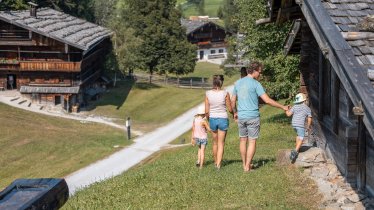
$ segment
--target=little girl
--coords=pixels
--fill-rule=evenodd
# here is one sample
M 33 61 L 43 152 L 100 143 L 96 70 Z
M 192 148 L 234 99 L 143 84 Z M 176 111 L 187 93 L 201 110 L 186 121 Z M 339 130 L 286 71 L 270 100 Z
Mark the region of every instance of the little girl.
M 210 131 L 210 129 L 205 118 L 205 107 L 203 106 L 199 106 L 196 114 L 193 121 L 192 132 L 191 139 L 191 143 L 193 146 L 198 145 L 198 159 L 196 163 L 196 166 L 202 168 L 203 166 L 205 154 L 205 148 L 208 142 L 207 137 L 207 131 Z

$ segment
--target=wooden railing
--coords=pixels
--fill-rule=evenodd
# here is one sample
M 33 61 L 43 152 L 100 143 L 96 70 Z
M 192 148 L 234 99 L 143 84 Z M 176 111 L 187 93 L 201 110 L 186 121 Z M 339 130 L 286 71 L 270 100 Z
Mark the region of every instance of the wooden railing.
M 19 71 L 54 71 L 73 72 L 80 72 L 81 68 L 81 63 L 79 62 L 51 62 L 33 61 L 20 61 Z
M 17 63 L 0 63 L 0 70 L 18 70 L 19 68 L 19 64 Z

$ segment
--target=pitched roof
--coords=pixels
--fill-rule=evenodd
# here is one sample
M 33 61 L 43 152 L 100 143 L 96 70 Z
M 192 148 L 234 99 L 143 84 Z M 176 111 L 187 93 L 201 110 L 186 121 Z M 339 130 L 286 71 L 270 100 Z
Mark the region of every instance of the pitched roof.
M 37 10 L 37 17 L 30 16 L 29 10 L 13 11 L 0 11 L 0 20 L 2 20 L 9 23 L 29 30 L 35 32 L 78 48 L 82 50 L 88 50 L 94 46 L 95 44 L 108 37 L 113 33 L 110 30 L 95 24 L 49 8 L 41 8 Z
M 323 6 L 327 11 L 339 31 L 343 36 L 348 43 L 352 48 L 355 56 L 359 63 L 366 69 L 374 69 L 374 31 L 360 31 L 359 24 L 361 22 L 369 15 L 374 15 L 374 1 L 372 0 L 324 0 Z
M 215 23 L 210 21 L 200 20 L 191 20 L 181 19 L 181 25 L 186 28 L 186 33 L 187 35 L 206 25 L 212 24 L 222 29 L 222 30 L 226 30 L 224 28 L 220 26 Z
M 369 15 L 374 15 L 374 0 L 296 0 L 292 1 L 286 0 L 269 0 L 271 6 L 269 11 L 270 17 L 270 22 L 275 22 L 282 23 L 298 15 L 301 12 L 295 8 L 295 3 L 299 6 L 304 17 L 321 49 L 321 51 L 327 55 L 330 62 L 354 105 L 359 107 L 363 107 L 365 112 L 364 123 L 371 136 L 374 136 L 374 89 L 368 78 L 374 79 L 374 72 L 367 70 L 374 68 L 374 31 L 360 31 L 359 26 L 361 21 Z M 281 14 L 276 16 L 273 14 Z

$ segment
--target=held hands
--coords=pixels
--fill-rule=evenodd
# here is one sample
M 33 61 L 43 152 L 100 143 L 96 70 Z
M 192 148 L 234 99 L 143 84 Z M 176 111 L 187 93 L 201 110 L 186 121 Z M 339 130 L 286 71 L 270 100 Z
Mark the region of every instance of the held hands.
M 233 118 L 235 122 L 238 122 L 238 113 L 236 111 L 233 115 Z
M 281 108 L 285 111 L 287 111 L 292 107 L 290 105 L 286 105 L 288 106 L 284 106 Z

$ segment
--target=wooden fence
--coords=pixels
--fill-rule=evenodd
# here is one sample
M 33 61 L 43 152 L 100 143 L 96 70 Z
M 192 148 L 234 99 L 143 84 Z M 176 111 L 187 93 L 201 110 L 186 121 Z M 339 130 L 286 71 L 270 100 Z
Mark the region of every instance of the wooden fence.
M 165 76 L 154 75 L 140 74 L 134 74 L 133 76 L 136 82 L 148 83 L 160 85 L 170 85 L 175 86 L 181 88 L 191 88 L 189 89 L 196 88 L 209 89 L 213 87 L 210 81 L 209 82 L 207 78 L 196 78 L 198 77 L 190 78 L 184 78 Z

